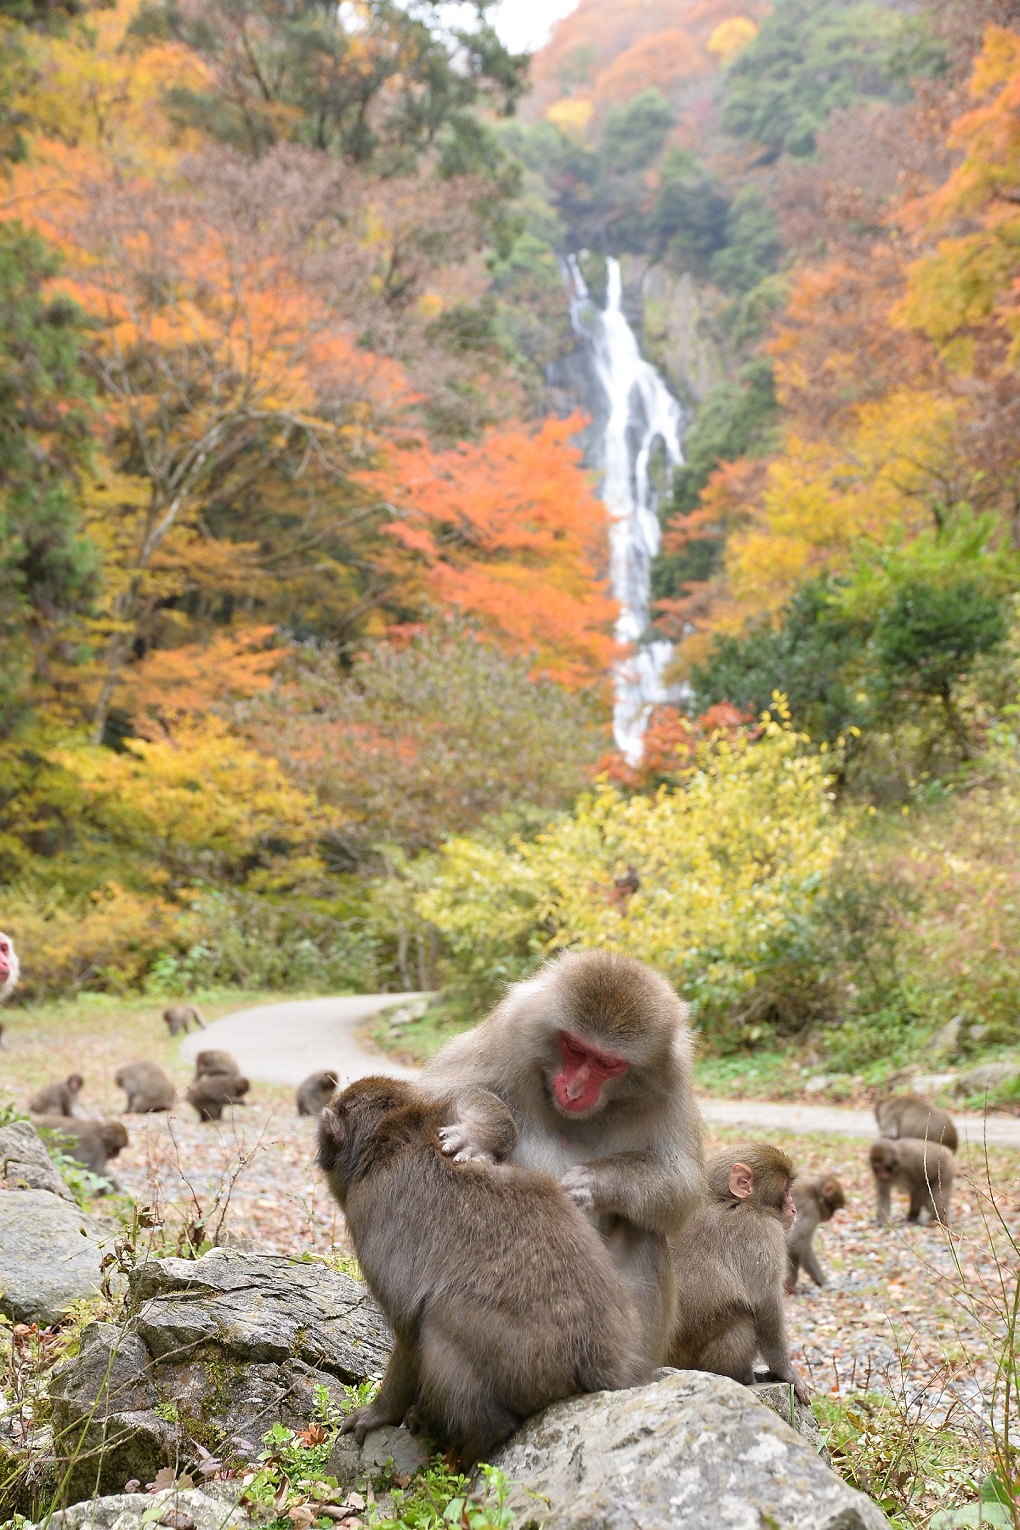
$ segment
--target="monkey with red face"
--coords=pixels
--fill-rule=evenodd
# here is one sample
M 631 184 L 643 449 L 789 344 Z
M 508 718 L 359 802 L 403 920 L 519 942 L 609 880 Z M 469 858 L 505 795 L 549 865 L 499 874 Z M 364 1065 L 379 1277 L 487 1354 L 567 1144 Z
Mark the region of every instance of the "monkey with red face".
M 649 1365 L 664 1362 L 676 1308 L 674 1274 L 667 1244 L 704 1193 L 704 1166 L 701 1126 L 691 1085 L 693 1043 L 686 1008 L 665 979 L 638 961 L 604 950 L 563 952 L 530 979 L 515 985 L 480 1026 L 448 1043 L 423 1072 L 421 1083 L 432 1093 L 452 1100 L 458 1109 L 441 1133 L 444 1151 L 458 1161 L 512 1159 L 516 1164 L 553 1173 L 605 1236 L 615 1262 L 642 1316 Z M 507 1107 L 512 1118 L 508 1140 Z

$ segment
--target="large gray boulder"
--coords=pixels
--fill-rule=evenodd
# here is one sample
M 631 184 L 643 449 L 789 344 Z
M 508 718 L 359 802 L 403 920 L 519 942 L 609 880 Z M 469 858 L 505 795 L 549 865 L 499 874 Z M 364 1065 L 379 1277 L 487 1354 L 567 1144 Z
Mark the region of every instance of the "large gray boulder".
M 0 1188 L 19 1190 L 30 1189 L 45 1190 L 73 1203 L 74 1198 L 66 1182 L 55 1167 L 33 1123 L 26 1120 L 9 1122 L 0 1132 Z
M 93 1491 L 114 1492 L 132 1478 L 152 1481 L 159 1467 L 196 1462 L 196 1444 L 219 1455 L 254 1449 L 273 1422 L 304 1428 L 315 1415 L 317 1387 L 324 1386 L 339 1402 L 347 1387 L 384 1370 L 391 1344 L 390 1332 L 365 1287 L 316 1263 L 215 1249 L 196 1261 L 174 1258 L 150 1262 L 132 1272 L 129 1282 L 129 1320 L 125 1327 L 97 1323 L 85 1331 L 78 1355 L 53 1374 L 51 1392 L 55 1450 L 69 1462 L 68 1499 Z
M 696 1372 L 678 1372 L 631 1391 L 595 1394 L 556 1404 L 525 1424 L 492 1460 L 515 1485 L 512 1500 L 517 1530 L 541 1526 L 546 1530 L 657 1530 L 672 1526 L 695 1530 L 888 1530 L 888 1520 L 873 1502 L 844 1484 L 824 1463 L 813 1448 L 749 1390 L 728 1379 Z
M 76 1205 L 46 1190 L 29 1190 L 0 1194 L 0 1311 L 16 1321 L 50 1324 L 59 1320 L 74 1301 L 93 1296 L 100 1290 L 103 1231 L 96 1222 Z

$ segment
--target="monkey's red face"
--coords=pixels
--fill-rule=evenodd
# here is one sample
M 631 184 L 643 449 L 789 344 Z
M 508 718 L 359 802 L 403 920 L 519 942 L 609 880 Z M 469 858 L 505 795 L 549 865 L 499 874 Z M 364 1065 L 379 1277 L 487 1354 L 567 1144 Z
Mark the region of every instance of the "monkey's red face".
M 630 1063 L 624 1058 L 606 1053 L 592 1047 L 576 1034 L 564 1031 L 558 1035 L 563 1068 L 552 1080 L 555 1102 L 564 1113 L 575 1115 L 590 1111 L 599 1105 L 602 1087 L 609 1080 L 625 1073 Z
M 797 1217 L 797 1209 L 789 1186 L 785 1193 L 780 1212 L 780 1219 L 783 1225 L 787 1230 L 792 1227 Z
M 10 943 L 6 937 L 0 936 L 0 980 L 9 976 L 12 968 L 12 949 Z

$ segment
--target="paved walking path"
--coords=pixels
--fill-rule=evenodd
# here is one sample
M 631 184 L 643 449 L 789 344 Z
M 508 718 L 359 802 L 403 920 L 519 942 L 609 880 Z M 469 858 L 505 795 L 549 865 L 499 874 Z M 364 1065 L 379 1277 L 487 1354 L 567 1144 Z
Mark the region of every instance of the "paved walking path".
M 191 1060 L 202 1048 L 217 1047 L 231 1052 L 246 1075 L 256 1081 L 297 1084 L 311 1072 L 328 1068 L 335 1070 L 343 1084 L 372 1073 L 411 1079 L 416 1071 L 392 1061 L 384 1055 L 367 1051 L 358 1041 L 354 1031 L 366 1019 L 382 1010 L 416 998 L 418 994 L 389 994 L 288 1001 L 238 1011 L 210 1024 L 206 1030 L 189 1034 L 182 1043 L 182 1055 Z M 709 1125 L 745 1127 L 752 1131 L 831 1134 L 871 1140 L 877 1133 L 873 1113 L 825 1104 L 748 1100 L 724 1100 L 703 1096 L 698 1100 L 704 1119 Z M 1020 1148 L 1020 1119 L 999 1116 L 965 1116 L 952 1112 L 962 1141 Z

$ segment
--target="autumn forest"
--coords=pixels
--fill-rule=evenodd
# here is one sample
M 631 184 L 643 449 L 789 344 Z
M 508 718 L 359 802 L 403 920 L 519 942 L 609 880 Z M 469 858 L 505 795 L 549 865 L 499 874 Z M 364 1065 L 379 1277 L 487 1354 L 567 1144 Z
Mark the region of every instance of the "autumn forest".
M 0 0 L 0 644 L 0 922 L 26 953 L 19 1003 L 92 991 L 163 996 L 231 989 L 321 992 L 435 989 L 433 1043 L 564 944 L 609 944 L 655 964 L 691 999 L 706 1048 L 723 1058 L 811 1041 L 834 1073 L 890 1067 L 957 1020 L 964 1054 L 1016 1044 L 1020 921 L 1020 305 L 1020 6 L 1013 0 L 647 0 L 582 0 L 532 58 L 506 50 L 485 0 L 456 10 L 422 1 Z M 650 712 L 640 760 L 620 752 L 611 734 L 612 673 L 621 661 L 593 419 L 568 298 L 568 261 L 603 306 L 609 258 L 620 262 L 626 317 L 683 412 L 682 466 L 651 455 L 662 543 L 652 563 L 649 641 L 670 641 L 669 701 Z

